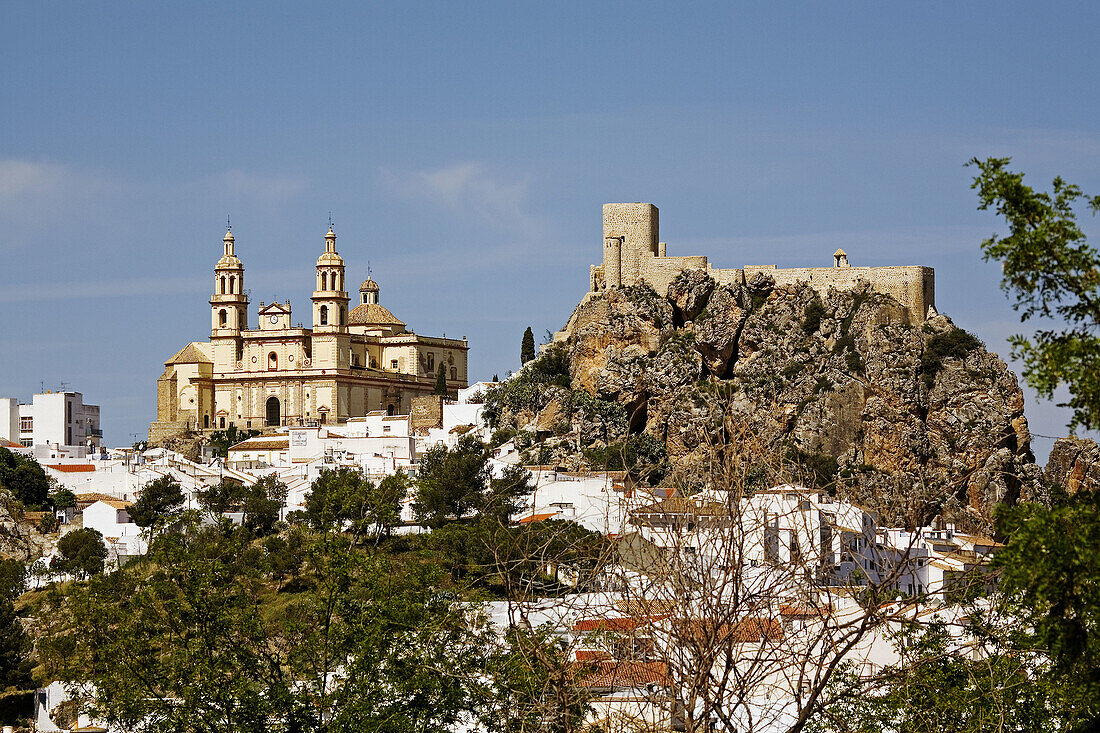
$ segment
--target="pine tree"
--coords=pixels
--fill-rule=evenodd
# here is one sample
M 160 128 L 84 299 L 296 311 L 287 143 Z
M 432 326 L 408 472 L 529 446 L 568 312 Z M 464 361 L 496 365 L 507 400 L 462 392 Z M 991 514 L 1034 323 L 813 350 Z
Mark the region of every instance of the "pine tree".
M 445 368 L 444 364 L 441 362 L 438 367 L 436 380 L 433 394 L 438 395 L 446 396 L 448 392 Z
M 524 333 L 521 345 L 521 364 L 525 364 L 535 358 L 535 349 L 533 333 L 530 325 Z
M 30 659 L 31 643 L 15 613 L 12 601 L 7 598 L 0 598 L 0 690 L 15 689 L 27 689 L 33 685 L 31 673 L 33 663 Z

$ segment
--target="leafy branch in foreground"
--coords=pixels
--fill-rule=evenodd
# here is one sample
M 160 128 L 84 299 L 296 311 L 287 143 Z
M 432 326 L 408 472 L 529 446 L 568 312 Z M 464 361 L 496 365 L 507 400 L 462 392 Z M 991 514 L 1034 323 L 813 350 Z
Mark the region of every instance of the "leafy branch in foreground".
M 980 210 L 994 209 L 1008 224 L 1010 234 L 1002 237 L 994 235 L 980 244 L 986 260 L 1001 261 L 1003 270 L 1001 286 L 1015 301 L 1014 306 L 1025 322 L 1033 318 L 1062 320 L 1064 326 L 1038 329 L 1033 336 L 1015 335 L 1010 340 L 1013 356 L 1024 363 L 1023 377 L 1042 397 L 1051 398 L 1058 386 L 1067 385 L 1072 397 L 1065 405 L 1073 409 L 1070 429 L 1082 426 L 1091 430 L 1100 426 L 1100 271 L 1100 257 L 1078 225 L 1074 208 L 1081 201 L 1094 213 L 1100 209 L 1100 196 L 1086 197 L 1079 187 L 1055 177 L 1051 193 L 1037 191 L 1023 183 L 1023 174 L 1007 170 L 1010 158 L 973 159 L 967 164 L 979 169 L 971 187 L 978 191 Z

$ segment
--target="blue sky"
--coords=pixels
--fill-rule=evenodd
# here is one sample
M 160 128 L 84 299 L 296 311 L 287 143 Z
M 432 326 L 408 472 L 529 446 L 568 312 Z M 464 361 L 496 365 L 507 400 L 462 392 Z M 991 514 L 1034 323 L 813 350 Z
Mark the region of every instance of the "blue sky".
M 855 264 L 927 264 L 937 269 L 937 307 L 1006 356 L 1005 337 L 1021 328 L 998 286 L 998 266 L 981 261 L 977 243 L 1000 227 L 991 214 L 976 211 L 966 159 L 1008 155 L 1037 187 L 1058 175 L 1100 194 L 1099 57 L 1094 51 L 1100 4 L 1001 2 L 962 3 L 390 3 L 3 3 L 0 14 L 0 395 L 21 397 L 66 383 L 102 407 L 106 442 L 125 445 L 155 417 L 155 381 L 168 357 L 187 342 L 209 336 L 208 296 L 229 213 L 253 302 L 290 299 L 300 320 L 307 320 L 314 265 L 331 210 L 351 281 L 364 277 L 369 259 L 384 303 L 419 333 L 469 337 L 471 375 L 482 379 L 517 367 L 521 332 L 557 330 L 586 289 L 588 264 L 601 256 L 601 204 L 640 200 L 657 203 L 669 254 L 707 254 L 715 264 L 827 265 L 839 245 Z M 1035 434 L 1064 435 L 1067 413 L 1030 397 L 1027 410 Z M 1035 440 L 1042 460 L 1051 441 Z

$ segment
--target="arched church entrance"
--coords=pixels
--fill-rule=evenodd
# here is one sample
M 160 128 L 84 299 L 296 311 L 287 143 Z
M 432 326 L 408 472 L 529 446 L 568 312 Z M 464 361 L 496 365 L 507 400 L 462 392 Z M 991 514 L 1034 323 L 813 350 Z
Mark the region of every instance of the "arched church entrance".
M 278 397 L 270 396 L 266 403 L 266 426 L 277 426 L 281 424 L 280 419 L 280 403 Z

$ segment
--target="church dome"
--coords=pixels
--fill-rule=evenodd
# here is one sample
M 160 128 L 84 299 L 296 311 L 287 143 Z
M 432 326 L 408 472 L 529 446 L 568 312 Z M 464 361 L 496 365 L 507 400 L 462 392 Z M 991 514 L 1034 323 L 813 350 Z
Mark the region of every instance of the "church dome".
M 377 292 L 379 288 L 378 284 L 371 278 L 369 277 L 364 281 L 363 281 L 360 287 L 360 291 L 373 291 Z
M 378 325 L 391 326 L 396 325 L 405 326 L 403 322 L 382 305 L 375 303 L 357 305 L 348 315 L 348 324 L 368 326 Z
M 317 265 L 322 265 L 343 266 L 344 262 L 338 253 L 325 251 L 320 255 L 317 261 Z

